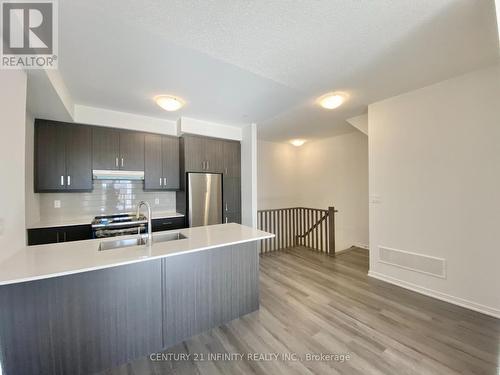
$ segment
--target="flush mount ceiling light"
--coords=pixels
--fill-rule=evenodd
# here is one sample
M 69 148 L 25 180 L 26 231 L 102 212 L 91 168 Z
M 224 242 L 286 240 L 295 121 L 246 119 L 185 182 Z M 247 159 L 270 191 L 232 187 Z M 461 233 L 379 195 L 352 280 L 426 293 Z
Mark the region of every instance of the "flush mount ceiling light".
M 168 111 L 173 112 L 171 111 L 176 111 L 183 107 L 185 103 L 182 99 L 168 95 L 159 95 L 161 96 L 156 96 L 154 99 L 159 106 L 165 110 Z
M 294 146 L 299 147 L 303 145 L 306 141 L 307 140 L 301 139 L 294 139 L 289 142 Z
M 334 93 L 329 93 L 322 96 L 318 99 L 318 102 L 320 106 L 326 109 L 333 109 L 337 108 L 341 105 L 343 104 L 347 97 L 345 94 L 336 92 L 332 92 Z

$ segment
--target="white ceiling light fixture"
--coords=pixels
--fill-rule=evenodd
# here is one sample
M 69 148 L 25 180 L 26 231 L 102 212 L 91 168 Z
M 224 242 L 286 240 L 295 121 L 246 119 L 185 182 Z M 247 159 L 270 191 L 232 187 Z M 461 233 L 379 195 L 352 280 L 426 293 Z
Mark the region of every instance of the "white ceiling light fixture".
M 347 98 L 347 95 L 343 93 L 335 92 L 331 92 L 333 93 L 328 93 L 318 98 L 318 102 L 320 106 L 326 109 L 333 109 L 337 108 L 343 104 Z
M 159 95 L 154 98 L 155 102 L 163 109 L 170 112 L 176 111 L 183 107 L 186 103 L 181 99 L 180 98 L 168 95 Z
M 307 140 L 301 139 L 294 139 L 289 142 L 293 145 L 293 146 L 298 147 L 302 146 L 306 141 Z

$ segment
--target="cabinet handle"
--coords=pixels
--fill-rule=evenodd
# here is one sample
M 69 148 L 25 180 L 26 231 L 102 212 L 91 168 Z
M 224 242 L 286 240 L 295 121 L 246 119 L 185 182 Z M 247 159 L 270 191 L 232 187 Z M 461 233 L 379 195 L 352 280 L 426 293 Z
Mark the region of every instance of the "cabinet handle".
M 121 161 L 121 167 L 125 166 L 124 165 L 124 159 L 122 156 Z
M 63 232 L 63 242 L 66 242 L 66 232 Z
M 228 172 L 227 171 L 227 167 L 224 168 L 224 173 L 227 174 Z
M 202 170 L 205 170 L 205 161 L 202 161 Z
M 67 177 L 67 185 L 70 186 L 71 184 L 71 177 L 69 174 Z
M 168 185 L 167 184 L 167 178 L 164 178 L 164 186 Z
M 209 165 L 209 161 L 205 162 L 207 163 L 207 170 L 211 169 L 210 168 Z
M 160 186 L 162 186 L 162 178 L 160 176 Z
M 226 223 L 228 223 L 228 217 L 226 215 L 225 222 Z
M 119 165 L 118 157 L 116 157 L 115 162 L 115 166 L 118 167 Z
M 225 206 L 225 211 L 228 211 L 228 205 L 226 201 Z
M 59 243 L 59 232 L 56 232 L 56 242 Z
M 64 186 L 64 177 L 62 174 L 61 179 L 61 186 Z

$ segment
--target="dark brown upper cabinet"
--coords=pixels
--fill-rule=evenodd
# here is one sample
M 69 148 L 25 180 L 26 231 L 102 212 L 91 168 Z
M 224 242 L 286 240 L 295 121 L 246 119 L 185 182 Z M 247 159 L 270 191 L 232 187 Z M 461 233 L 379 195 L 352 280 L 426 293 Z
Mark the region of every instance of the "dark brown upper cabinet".
M 144 133 L 131 131 L 99 127 L 94 127 L 92 133 L 93 169 L 100 170 L 117 170 L 144 171 L 144 140 L 145 136 Z
M 92 166 L 91 143 L 92 137 L 91 128 L 87 126 L 36 119 L 35 124 L 35 192 L 82 191 L 92 191 Z
M 180 186 L 179 157 L 179 139 L 175 137 L 151 134 L 145 135 L 145 173 L 144 190 L 178 190 Z
M 112 170 L 119 169 L 120 157 L 119 159 L 120 147 L 119 131 L 115 129 L 98 127 L 92 128 L 92 139 L 93 169 L 102 170 Z
M 224 165 L 224 175 L 230 177 L 240 177 L 241 173 L 241 147 L 240 142 L 236 141 L 224 141 L 223 148 L 224 155 L 223 159 Z
M 190 135 L 186 135 L 184 138 L 184 146 L 185 168 L 186 172 L 200 172 L 223 173 L 224 167 L 224 140 L 212 138 Z

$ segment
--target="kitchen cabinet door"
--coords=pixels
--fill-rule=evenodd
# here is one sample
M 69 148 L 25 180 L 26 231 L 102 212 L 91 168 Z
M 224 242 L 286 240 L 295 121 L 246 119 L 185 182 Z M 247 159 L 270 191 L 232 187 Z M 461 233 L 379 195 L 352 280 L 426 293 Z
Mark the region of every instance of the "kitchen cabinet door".
M 232 177 L 224 176 L 223 182 L 224 206 L 223 208 L 224 212 L 241 212 L 241 186 L 239 177 Z
M 91 225 L 75 225 L 73 226 L 38 228 L 28 229 L 28 245 L 37 245 L 64 242 L 92 239 L 92 230 Z
M 186 226 L 184 217 L 178 217 L 174 218 L 170 218 L 154 219 L 152 221 L 152 231 L 154 232 L 172 230 L 185 228 Z
M 144 147 L 145 137 L 144 133 L 129 131 L 121 131 L 119 139 L 120 139 L 120 169 L 130 171 L 144 171 L 145 163 Z
M 163 188 L 163 171 L 162 148 L 162 135 L 147 134 L 145 137 L 145 171 L 144 190 L 159 190 Z
M 205 143 L 204 138 L 195 136 L 185 136 L 183 141 L 184 143 L 184 154 L 185 172 L 201 172 L 205 171 L 206 158 L 205 147 Z
M 224 174 L 230 177 L 241 177 L 241 149 L 240 142 L 234 141 L 224 141 Z
M 224 219 L 223 223 L 234 223 L 241 224 L 241 213 L 237 212 L 235 213 L 225 213 L 224 215 Z
M 28 246 L 37 245 L 47 244 L 54 243 L 58 243 L 62 237 L 58 229 L 59 228 L 39 228 L 35 229 L 27 229 L 28 237 Z
M 219 139 L 205 138 L 205 148 L 206 166 L 205 171 L 212 173 L 222 173 L 224 168 L 224 141 Z
M 115 129 L 99 127 L 94 127 L 92 130 L 92 168 L 99 170 L 115 170 L 119 169 L 119 163 L 120 131 Z
M 180 188 L 180 181 L 179 158 L 179 140 L 177 137 L 173 137 L 163 136 L 161 140 L 162 144 L 163 176 L 164 178 L 163 189 L 176 190 Z
M 63 231 L 63 238 L 65 242 L 76 241 L 87 240 L 93 238 L 92 229 L 91 225 L 75 225 L 73 226 L 68 226 L 61 228 Z
M 65 148 L 65 135 L 62 126 L 49 121 L 37 120 L 35 128 L 35 192 L 45 192 L 65 190 L 66 181 Z
M 90 127 L 78 125 L 64 125 L 66 152 L 66 190 L 73 191 L 91 191 L 93 187 L 92 182 L 92 132 Z

